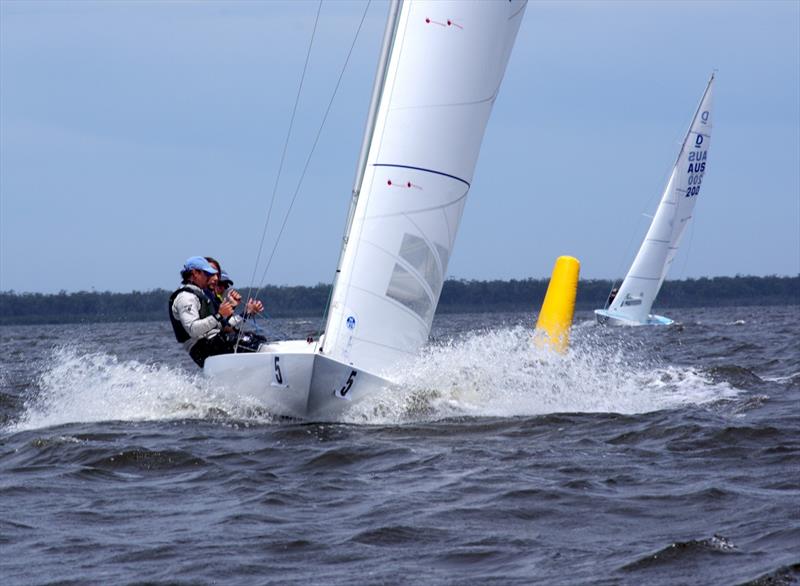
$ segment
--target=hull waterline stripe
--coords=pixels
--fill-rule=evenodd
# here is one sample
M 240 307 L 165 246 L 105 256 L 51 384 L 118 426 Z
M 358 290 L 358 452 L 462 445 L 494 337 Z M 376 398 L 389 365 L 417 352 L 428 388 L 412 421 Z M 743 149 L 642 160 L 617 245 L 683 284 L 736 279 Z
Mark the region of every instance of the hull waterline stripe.
M 394 164 L 388 164 L 376 163 L 372 165 L 375 167 L 391 167 L 408 169 L 420 171 L 439 175 L 451 178 L 461 182 L 465 184 L 469 189 L 470 183 L 463 179 L 453 175 L 439 171 L 414 166 Z

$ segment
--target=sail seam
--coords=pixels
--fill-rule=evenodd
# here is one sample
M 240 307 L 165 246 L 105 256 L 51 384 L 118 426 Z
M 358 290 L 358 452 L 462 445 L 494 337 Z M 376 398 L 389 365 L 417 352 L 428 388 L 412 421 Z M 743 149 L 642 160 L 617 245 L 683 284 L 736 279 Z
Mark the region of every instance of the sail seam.
M 472 101 L 464 102 L 453 102 L 430 104 L 399 106 L 392 107 L 393 112 L 394 111 L 414 109 L 433 108 L 456 107 L 462 107 L 479 105 L 489 103 L 493 103 L 497 96 L 499 91 L 499 85 L 490 96 L 485 98 L 480 98 Z

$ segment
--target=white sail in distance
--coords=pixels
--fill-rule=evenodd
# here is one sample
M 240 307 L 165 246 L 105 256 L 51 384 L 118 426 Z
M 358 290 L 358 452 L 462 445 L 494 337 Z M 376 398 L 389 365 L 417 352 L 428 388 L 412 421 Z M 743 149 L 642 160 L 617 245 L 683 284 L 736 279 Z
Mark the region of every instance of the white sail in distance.
M 686 227 L 693 213 L 707 167 L 707 160 L 712 128 L 712 100 L 714 75 L 712 74 L 686 136 L 654 217 L 643 242 L 619 290 L 607 310 L 608 315 L 638 323 L 647 323 L 653 304 L 674 259 Z
M 345 242 L 331 300 L 322 354 L 373 373 L 412 355 L 427 341 L 490 112 L 499 89 L 526 5 L 525 0 L 425 1 L 403 1 L 398 12 L 383 78 L 378 80 L 377 108 L 361 179 L 354 189 L 358 196 Z

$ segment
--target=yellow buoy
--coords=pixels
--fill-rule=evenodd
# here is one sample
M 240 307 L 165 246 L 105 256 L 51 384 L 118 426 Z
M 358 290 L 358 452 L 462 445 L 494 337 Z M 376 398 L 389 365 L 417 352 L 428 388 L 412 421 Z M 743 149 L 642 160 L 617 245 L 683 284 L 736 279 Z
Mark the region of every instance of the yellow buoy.
M 535 339 L 539 347 L 546 345 L 556 351 L 562 353 L 567 350 L 569 342 L 569 331 L 572 323 L 576 298 L 580 263 L 576 258 L 568 256 L 561 256 L 556 260 L 550 281 L 538 319 L 535 332 Z

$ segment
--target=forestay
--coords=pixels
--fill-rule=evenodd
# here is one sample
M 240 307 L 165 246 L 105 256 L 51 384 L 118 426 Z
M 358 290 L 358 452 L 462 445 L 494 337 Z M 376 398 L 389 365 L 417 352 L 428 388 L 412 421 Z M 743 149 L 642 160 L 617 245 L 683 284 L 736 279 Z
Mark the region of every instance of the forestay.
M 428 337 L 473 174 L 483 135 L 525 8 L 524 0 L 482 2 L 408 1 L 400 6 L 386 66 L 362 178 L 355 190 L 358 195 L 333 292 L 322 353 L 338 360 L 376 373 L 417 351 Z
M 608 309 L 608 313 L 640 323 L 646 322 L 655 299 L 674 259 L 686 227 L 692 215 L 706 169 L 712 126 L 712 87 L 714 79 L 712 75 L 687 134 L 653 220 L 635 259 L 616 296 Z

